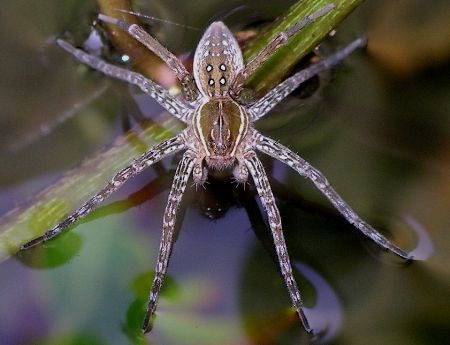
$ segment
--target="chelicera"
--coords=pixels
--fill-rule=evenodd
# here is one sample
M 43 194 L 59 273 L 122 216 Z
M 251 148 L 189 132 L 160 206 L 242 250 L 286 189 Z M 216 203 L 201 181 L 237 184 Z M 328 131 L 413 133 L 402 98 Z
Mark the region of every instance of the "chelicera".
M 140 27 L 100 14 L 99 19 L 107 23 L 117 25 L 161 58 L 172 70 L 182 85 L 183 99 L 173 97 L 161 86 L 139 74 L 111 64 L 74 47 L 65 41 L 58 38 L 57 44 L 81 62 L 109 76 L 137 86 L 188 127 L 174 137 L 152 147 L 115 175 L 109 183 L 60 223 L 56 225 L 41 236 L 24 245 L 22 251 L 53 238 L 79 219 L 85 216 L 127 181 L 158 161 L 177 152 L 184 151 L 175 173 L 163 219 L 162 234 L 152 287 L 149 295 L 147 309 L 142 327 L 144 332 L 149 331 L 171 252 L 177 211 L 190 175 L 196 184 L 204 184 L 209 170 L 227 170 L 237 181 L 246 182 L 251 176 L 267 215 L 275 246 L 281 272 L 293 304 L 306 331 L 313 332 L 304 313 L 301 296 L 294 278 L 283 234 L 280 215 L 265 170 L 255 151 L 266 154 L 288 165 L 302 176 L 312 181 L 319 191 L 323 193 L 340 213 L 361 232 L 381 247 L 407 260 L 412 259 L 410 255 L 393 244 L 360 218 L 331 187 L 325 176 L 295 153 L 276 141 L 261 134 L 253 127 L 253 123 L 264 116 L 302 83 L 317 74 L 336 65 L 356 49 L 366 44 L 364 39 L 357 39 L 341 50 L 295 74 L 276 86 L 261 98 L 250 104 L 242 104 L 239 100 L 245 81 L 269 56 L 306 25 L 331 10 L 334 5 L 327 5 L 278 35 L 254 58 L 245 65 L 239 45 L 224 23 L 215 21 L 206 29 L 195 51 L 192 75 L 176 57 Z

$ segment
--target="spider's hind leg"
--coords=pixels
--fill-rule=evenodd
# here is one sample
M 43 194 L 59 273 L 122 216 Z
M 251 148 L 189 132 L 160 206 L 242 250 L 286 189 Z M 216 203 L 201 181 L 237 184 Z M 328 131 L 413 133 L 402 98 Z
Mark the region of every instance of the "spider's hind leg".
M 324 6 L 315 12 L 300 20 L 290 27 L 280 33 L 276 36 L 252 59 L 247 64 L 236 76 L 231 86 L 231 90 L 230 91 L 233 97 L 238 97 L 244 84 L 250 75 L 257 69 L 280 48 L 293 36 L 303 29 L 303 28 L 317 19 L 323 16 L 334 8 L 334 4 L 331 3 Z
M 192 109 L 183 102 L 172 96 L 168 91 L 158 84 L 140 74 L 111 64 L 93 55 L 89 54 L 82 50 L 76 48 L 67 42 L 61 39 L 57 39 L 56 43 L 79 61 L 88 66 L 106 75 L 123 81 L 136 86 L 155 100 L 170 113 L 182 121 L 186 123 L 192 114 Z
M 192 74 L 188 72 L 182 62 L 172 53 L 168 50 L 157 40 L 137 24 L 130 24 L 126 22 L 103 14 L 99 14 L 98 18 L 105 23 L 116 25 L 135 39 L 160 58 L 175 74 L 181 85 L 185 99 L 191 102 L 196 100 L 198 96 L 198 92 Z
M 250 106 L 249 111 L 251 122 L 254 122 L 264 116 L 292 92 L 303 83 L 314 76 L 335 66 L 340 63 L 350 54 L 357 49 L 366 45 L 366 38 L 357 38 L 345 47 L 324 59 L 296 73 L 273 88 L 260 99 Z

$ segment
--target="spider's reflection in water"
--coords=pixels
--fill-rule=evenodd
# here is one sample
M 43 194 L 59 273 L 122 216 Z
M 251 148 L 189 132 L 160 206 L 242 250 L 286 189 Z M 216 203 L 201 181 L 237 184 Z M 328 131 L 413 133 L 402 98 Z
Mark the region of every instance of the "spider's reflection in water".
M 289 309 L 288 296 L 282 286 L 276 291 L 266 291 L 270 288 L 264 282 L 255 284 L 254 278 L 247 276 L 249 264 L 254 272 L 270 272 L 269 276 L 264 273 L 255 281 L 268 280 L 281 282 L 276 275 L 279 271 L 275 249 L 268 226 L 254 187 L 248 184 L 242 186 L 220 174 L 210 175 L 204 188 L 196 188 L 192 186 L 188 189 L 180 211 L 180 215 L 175 236 L 179 237 L 183 223 L 192 224 L 185 216 L 186 210 L 190 209 L 213 222 L 219 219 L 221 223 L 228 217 L 235 217 L 229 212 L 236 208 L 244 209 L 251 225 L 251 231 L 244 222 L 238 222 L 244 226 L 231 232 L 242 232 L 242 239 L 244 243 L 249 231 L 255 234 L 260 243 L 253 241 L 249 242 L 240 249 L 246 252 L 232 270 L 224 272 L 223 267 L 217 267 L 213 270 L 222 271 L 224 275 L 233 274 L 237 277 L 222 276 L 222 282 L 229 279 L 236 282 L 235 291 L 230 298 L 236 298 L 241 319 L 254 321 L 255 317 L 259 326 L 270 329 L 270 334 L 275 337 L 280 334 L 296 328 L 297 320 L 294 311 Z M 291 254 L 294 254 L 293 269 L 296 275 L 300 276 L 301 285 L 312 298 L 306 298 L 307 312 L 319 337 L 319 342 L 334 338 L 340 330 L 342 315 L 340 302 L 332 286 L 314 269 L 303 261 L 294 243 L 289 243 L 289 235 L 286 241 Z M 141 205 L 165 192 L 172 179 L 173 171 L 166 168 L 167 164 L 158 164 L 153 168 L 157 176 L 144 186 L 124 199 L 113 202 L 101 207 L 88 220 L 110 214 L 119 213 Z M 326 218 L 341 219 L 326 208 L 306 202 L 281 183 L 273 179 L 271 183 L 281 202 L 300 211 L 296 212 L 319 214 Z M 175 244 L 173 255 L 175 262 L 185 255 L 190 257 L 203 256 L 203 250 L 192 250 L 192 245 L 184 243 Z M 254 253 L 259 252 L 257 248 L 263 250 L 266 261 L 274 263 L 272 267 L 262 267 L 260 262 L 252 264 Z M 252 302 L 269 308 L 257 314 L 249 306 Z M 266 323 L 270 320 L 279 315 L 282 326 L 279 327 Z M 212 230 L 203 226 L 198 236 L 207 239 L 211 237 L 206 232 Z M 205 268 L 190 267 L 195 277 L 197 271 L 202 272 Z M 217 262 L 211 258 L 211 264 L 229 260 L 226 258 L 218 258 Z M 246 301 L 250 292 L 254 297 L 248 305 Z M 286 230 L 293 234 L 300 229 L 291 229 L 287 226 Z M 207 240 L 196 244 L 198 246 L 208 246 Z M 266 301 L 266 293 L 270 294 L 271 302 Z M 248 329 L 249 336 L 253 338 L 253 329 Z M 229 251 L 225 250 L 216 255 L 225 255 Z M 221 227 L 220 231 L 231 231 L 226 227 Z M 207 279 L 219 279 L 216 277 L 203 277 Z M 196 236 L 191 233 L 185 236 Z M 183 232 L 191 232 L 188 228 Z M 341 224 L 347 224 L 342 219 Z M 258 291 L 253 291 L 257 285 Z M 187 253 L 187 248 L 192 253 Z M 145 225 L 145 231 L 149 230 Z M 180 240 L 185 242 L 186 238 Z M 234 251 L 230 249 L 230 254 Z
M 274 270 L 278 270 L 277 257 L 268 226 L 254 187 L 249 185 L 238 185 L 229 178 L 224 177 L 221 173 L 209 176 L 206 188 L 200 188 L 194 193 L 195 197 L 192 203 L 197 205 L 199 212 L 205 217 L 214 220 L 228 216 L 226 212 L 235 207 L 244 208 L 254 231 L 268 257 L 272 258 Z M 342 309 L 339 298 L 333 288 L 320 273 L 297 258 L 293 262 L 293 269 L 296 274 L 302 276 L 301 280 L 306 282 L 311 289 L 314 301 L 309 308 L 305 308 L 308 317 L 317 335 L 316 341 L 320 343 L 327 342 L 336 337 L 342 327 Z M 272 179 L 271 184 L 276 194 L 278 190 L 282 198 L 286 197 L 289 207 L 302 208 L 304 203 L 306 211 L 311 210 L 315 213 L 319 213 L 325 217 L 329 217 L 328 212 L 319 206 L 306 202 L 292 192 L 281 183 Z M 270 324 L 270 335 L 264 335 L 276 337 L 276 333 L 285 331 L 296 325 L 296 317 L 287 313 L 272 310 L 271 313 L 280 313 L 285 320 L 281 320 L 282 328 Z M 247 286 L 248 280 L 244 278 L 240 287 L 242 290 L 241 297 L 245 298 L 247 289 L 252 289 L 254 284 Z M 252 318 L 253 311 L 246 309 L 245 302 L 241 309 L 243 319 Z M 241 274 L 246 274 L 246 263 L 240 266 Z M 269 321 L 274 316 L 269 314 L 261 318 Z M 289 245 L 289 240 L 287 244 L 293 253 L 299 252 Z M 267 289 L 266 283 L 259 285 L 262 290 Z M 259 305 L 267 304 L 267 300 L 261 299 Z M 279 294 L 273 293 L 272 298 L 277 298 Z M 267 325 L 260 324 L 261 328 L 266 328 Z M 291 200 L 296 200 L 294 205 Z M 255 295 L 260 295 L 256 290 Z M 242 228 L 243 232 L 247 230 Z

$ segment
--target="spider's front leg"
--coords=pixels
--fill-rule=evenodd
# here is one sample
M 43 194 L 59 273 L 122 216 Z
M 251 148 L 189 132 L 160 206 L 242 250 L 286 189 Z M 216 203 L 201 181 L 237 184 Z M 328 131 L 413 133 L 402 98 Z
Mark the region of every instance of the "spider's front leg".
M 381 247 L 394 253 L 404 259 L 409 260 L 414 259 L 410 254 L 402 250 L 393 244 L 387 239 L 359 217 L 346 203 L 340 196 L 331 186 L 323 174 L 299 156 L 287 148 L 272 139 L 266 137 L 255 131 L 256 148 L 262 152 L 286 164 L 295 170 L 301 175 L 311 180 L 315 185 L 328 199 L 333 205 L 346 219 L 350 223 L 356 227 L 360 231 Z
M 149 295 L 147 308 L 142 327 L 143 332 L 149 332 L 152 327 L 151 320 L 156 308 L 157 302 L 163 281 L 167 268 L 173 244 L 173 237 L 176 220 L 176 213 L 183 195 L 189 178 L 193 169 L 195 161 L 195 156 L 193 152 L 188 149 L 184 155 L 177 168 L 164 215 L 163 222 L 163 228 L 158 257 L 155 269 L 155 273 L 152 286 Z
M 137 158 L 128 166 L 124 168 L 115 175 L 108 184 L 64 220 L 46 232 L 41 236 L 23 245 L 20 250 L 25 250 L 47 241 L 61 233 L 68 227 L 79 219 L 84 217 L 96 208 L 96 206 L 121 187 L 127 181 L 138 174 L 151 165 L 170 155 L 175 153 L 185 148 L 185 144 L 184 131 L 176 136 L 154 146 L 146 152 Z
M 261 162 L 257 157 L 255 151 L 250 151 L 245 154 L 244 159 L 246 165 L 252 177 L 263 205 L 267 213 L 269 225 L 271 229 L 281 271 L 290 295 L 293 304 L 305 329 L 309 333 L 313 332 L 303 311 L 303 304 L 300 293 L 293 275 L 289 257 L 282 229 L 281 219 L 268 179 Z

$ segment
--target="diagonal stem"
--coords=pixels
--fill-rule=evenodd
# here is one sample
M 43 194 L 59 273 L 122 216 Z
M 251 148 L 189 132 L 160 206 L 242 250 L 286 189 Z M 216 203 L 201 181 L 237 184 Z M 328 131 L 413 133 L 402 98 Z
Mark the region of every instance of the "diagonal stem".
M 185 147 L 184 140 L 181 133 L 175 137 L 165 141 L 155 146 L 136 159 L 128 166 L 124 168 L 115 175 L 108 184 L 84 203 L 76 210 L 62 221 L 47 231 L 41 236 L 36 238 L 22 246 L 21 250 L 29 249 L 39 244 L 47 241 L 56 236 L 65 230 L 79 219 L 84 217 L 94 210 L 97 206 L 118 189 L 127 181 L 141 172 L 153 164 L 167 156 L 179 151 Z

